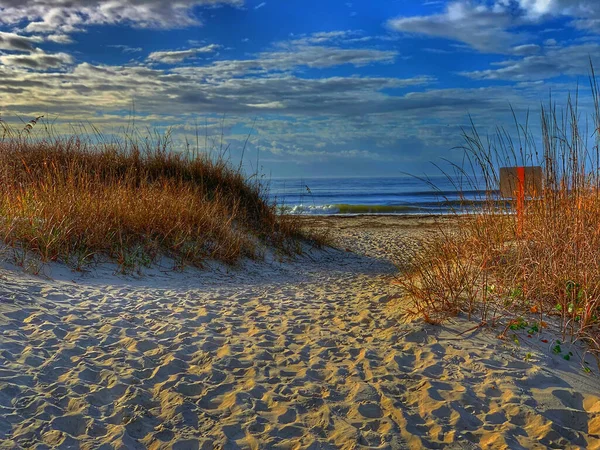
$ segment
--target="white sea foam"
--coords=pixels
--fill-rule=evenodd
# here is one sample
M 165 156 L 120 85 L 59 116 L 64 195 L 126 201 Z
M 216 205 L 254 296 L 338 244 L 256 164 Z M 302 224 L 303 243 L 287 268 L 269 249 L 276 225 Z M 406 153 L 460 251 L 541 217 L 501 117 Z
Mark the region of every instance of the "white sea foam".
M 286 209 L 285 213 L 292 214 L 313 214 L 317 215 L 334 214 L 339 214 L 340 210 L 338 205 L 297 205 Z

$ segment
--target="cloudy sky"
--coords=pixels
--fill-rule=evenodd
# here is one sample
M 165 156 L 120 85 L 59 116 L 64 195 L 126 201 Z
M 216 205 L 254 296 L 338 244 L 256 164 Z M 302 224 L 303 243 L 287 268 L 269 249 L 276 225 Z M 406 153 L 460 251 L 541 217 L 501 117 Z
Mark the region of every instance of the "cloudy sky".
M 0 118 L 12 122 L 44 114 L 60 130 L 77 129 L 79 123 L 92 123 L 107 133 L 116 132 L 134 118 L 137 129 L 165 131 L 170 126 L 176 148 L 195 142 L 219 141 L 222 128 L 233 160 L 238 159 L 247 135 L 251 133 L 244 163 L 251 171 L 257 164 L 270 176 L 392 175 L 407 171 L 428 171 L 429 162 L 447 158 L 459 161 L 460 128 L 469 124 L 469 114 L 484 133 L 511 123 L 510 106 L 523 118 L 529 107 L 535 124 L 540 104 L 552 96 L 561 100 L 580 83 L 583 108 L 588 102 L 589 59 L 600 61 L 600 0 L 372 0 L 368 1 L 300 0 L 0 0 Z

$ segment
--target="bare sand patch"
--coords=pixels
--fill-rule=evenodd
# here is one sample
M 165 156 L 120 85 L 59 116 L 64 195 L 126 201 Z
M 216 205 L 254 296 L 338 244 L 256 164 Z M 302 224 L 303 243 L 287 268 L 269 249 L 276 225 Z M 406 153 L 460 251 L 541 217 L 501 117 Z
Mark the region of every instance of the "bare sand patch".
M 204 272 L 189 270 L 181 274 L 157 269 L 141 279 L 116 277 L 105 267 L 83 277 L 53 266 L 48 280 L 5 268 L 0 281 L 0 440 L 2 448 L 312 448 L 381 448 L 600 448 L 600 380 L 596 374 L 584 374 L 575 361 L 558 360 L 543 345 L 517 345 L 496 339 L 493 331 L 480 330 L 456 336 L 473 325 L 461 320 L 441 328 L 421 323 L 404 324 L 397 322 L 399 303 L 389 279 L 396 269 L 390 260 L 436 231 L 432 218 L 356 217 L 306 219 L 307 225 L 332 229 L 334 241 L 344 250 L 311 251 L 307 256 L 286 263 L 271 254 L 264 263 L 249 262 L 235 270 L 219 266 Z

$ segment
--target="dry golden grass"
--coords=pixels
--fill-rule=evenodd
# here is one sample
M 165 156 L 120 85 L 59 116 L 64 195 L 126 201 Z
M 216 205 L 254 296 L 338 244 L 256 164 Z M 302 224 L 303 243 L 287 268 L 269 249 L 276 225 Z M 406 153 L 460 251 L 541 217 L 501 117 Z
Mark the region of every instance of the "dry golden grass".
M 600 355 L 600 154 L 597 138 L 600 131 L 600 115 L 598 89 L 593 77 L 592 88 L 597 110 L 593 117 L 596 133 L 583 131 L 576 105 L 569 101 L 564 115 L 559 115 L 555 108 L 543 109 L 541 116 L 541 141 L 543 150 L 538 158 L 536 136 L 526 125 L 517 127 L 517 137 L 513 139 L 503 130 L 484 142 L 475 128 L 465 133 L 467 165 L 475 175 L 468 175 L 464 168 L 456 168 L 462 185 L 473 187 L 482 183 L 487 187 L 482 209 L 473 215 L 463 217 L 452 232 L 441 233 L 439 239 L 415 255 L 411 268 L 400 277 L 399 282 L 413 300 L 407 316 L 420 316 L 431 322 L 438 323 L 461 312 L 480 319 L 480 324 L 503 324 L 505 331 L 528 323 L 535 330 L 544 327 L 550 322 L 556 324 L 564 339 L 585 341 L 593 351 Z M 522 233 L 518 232 L 518 220 L 515 214 L 516 202 L 499 201 L 496 191 L 499 185 L 498 170 L 500 166 L 537 165 L 544 168 L 544 189 L 539 197 L 526 201 L 522 221 Z M 588 149 L 586 137 L 594 134 L 594 145 Z
M 296 220 L 275 214 L 276 208 L 266 200 L 266 185 L 250 180 L 221 158 L 210 158 L 201 154 L 192 156 L 170 151 L 163 145 L 141 148 L 136 144 L 119 145 L 91 144 L 76 137 L 68 139 L 32 139 L 27 135 L 36 121 L 31 121 L 20 135 L 13 134 L 0 141 L 0 239 L 14 248 L 39 255 L 43 261 L 63 260 L 79 270 L 102 255 L 114 258 L 125 272 L 150 264 L 162 253 L 173 257 L 178 265 L 201 265 L 206 259 L 216 259 L 232 265 L 242 257 L 256 257 L 261 253 L 256 244 L 262 242 L 287 253 L 300 251 L 300 239 L 305 238 Z

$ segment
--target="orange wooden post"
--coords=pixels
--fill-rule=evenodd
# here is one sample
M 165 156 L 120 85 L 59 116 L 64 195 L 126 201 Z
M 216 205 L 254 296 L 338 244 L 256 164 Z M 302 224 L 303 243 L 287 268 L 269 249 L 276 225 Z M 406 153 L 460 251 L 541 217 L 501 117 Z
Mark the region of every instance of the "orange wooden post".
M 515 167 L 504 167 L 500 168 L 500 191 L 501 197 L 513 199 L 516 204 L 517 227 L 516 232 L 517 237 L 521 239 L 524 229 L 524 213 L 526 196 L 532 199 L 538 198 L 542 192 L 543 184 L 542 168 L 539 166 L 531 166 L 527 167 L 521 166 Z
M 517 226 L 516 233 L 518 239 L 522 238 L 524 226 L 525 195 L 532 199 L 538 197 L 542 191 L 542 168 L 539 166 L 532 166 L 528 167 L 519 166 L 515 167 L 504 167 L 500 168 L 500 196 L 506 198 L 510 198 L 516 201 Z M 527 276 L 526 267 L 522 266 L 522 285 L 523 295 L 527 297 Z
M 517 179 L 516 193 L 517 201 L 517 236 L 522 237 L 524 216 L 525 196 L 525 167 L 516 167 Z

